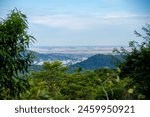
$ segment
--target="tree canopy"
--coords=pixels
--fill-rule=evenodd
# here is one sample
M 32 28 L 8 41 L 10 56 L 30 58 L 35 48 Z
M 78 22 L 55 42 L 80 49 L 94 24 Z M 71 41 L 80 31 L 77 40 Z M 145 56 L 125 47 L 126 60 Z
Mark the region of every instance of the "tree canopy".
M 150 99 L 150 65 L 150 24 L 147 24 L 146 26 L 142 28 L 142 29 L 145 34 L 145 36 L 143 33 L 143 35 L 136 31 L 135 32 L 136 36 L 141 38 L 144 40 L 140 43 L 136 42 L 137 41 L 132 41 L 129 43 L 129 47 L 131 47 L 131 51 L 128 51 L 124 49 L 119 53 L 123 55 L 125 61 L 120 63 L 119 68 L 120 66 L 121 71 L 120 75 L 122 78 L 127 77 L 129 77 L 133 79 L 134 80 L 134 84 L 139 88 L 140 93 L 141 93 L 146 96 L 146 99 Z
M 23 86 L 27 86 L 26 79 L 20 78 L 19 75 L 26 72 L 33 61 L 33 57 L 31 52 L 27 51 L 28 46 L 29 47 L 31 40 L 32 42 L 35 40 L 33 36 L 32 36 L 27 33 L 28 25 L 27 19 L 26 15 L 22 14 L 21 12 L 16 9 L 13 9 L 10 14 L 9 13 L 6 19 L 1 19 L 0 24 L 0 98 L 6 98 L 19 96 L 19 93 L 23 92 L 24 89 L 25 91 L 25 87 Z M 5 94 L 9 97 L 3 97 L 3 93 L 7 93 Z

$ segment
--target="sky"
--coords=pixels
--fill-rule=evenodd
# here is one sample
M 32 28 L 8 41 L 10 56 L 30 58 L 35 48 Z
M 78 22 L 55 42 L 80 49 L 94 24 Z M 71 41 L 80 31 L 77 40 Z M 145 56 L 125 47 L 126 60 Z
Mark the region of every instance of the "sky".
M 112 46 L 110 45 L 116 46 L 120 46 L 128 45 L 129 41 L 135 40 L 140 42 L 141 40 L 134 35 L 134 30 L 141 32 L 141 28 L 147 23 L 150 23 L 150 0 L 0 0 L 0 18 L 6 18 L 7 14 L 9 14 L 12 9 L 16 8 L 26 15 L 28 18 L 29 26 L 28 33 L 34 36 L 37 40 L 33 46 Z

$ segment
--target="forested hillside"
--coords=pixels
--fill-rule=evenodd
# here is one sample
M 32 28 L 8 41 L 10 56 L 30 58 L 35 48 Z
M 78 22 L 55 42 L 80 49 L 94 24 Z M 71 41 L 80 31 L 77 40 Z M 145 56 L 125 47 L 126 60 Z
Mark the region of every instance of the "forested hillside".
M 68 72 L 70 73 L 74 72 L 77 68 L 82 68 L 83 71 L 90 70 L 94 70 L 106 67 L 113 69 L 117 68 L 116 67 L 116 65 L 118 61 L 122 61 L 122 59 L 120 55 L 102 54 L 97 54 L 88 58 L 84 60 L 83 58 L 90 56 L 91 55 L 78 55 L 74 54 L 76 55 L 70 54 L 72 55 L 65 54 L 61 55 L 57 54 L 40 54 L 36 52 L 36 53 L 34 52 L 35 59 L 34 63 L 30 68 L 30 70 L 34 71 L 38 71 L 42 70 L 42 63 L 46 62 L 50 61 L 48 62 L 61 61 L 63 64 L 63 65 L 68 66 Z M 64 64 L 64 62 L 65 60 L 66 61 L 65 63 L 69 62 L 67 63 L 69 64 Z M 40 62 L 41 62 L 43 62 L 40 64 L 36 64 Z M 50 58 L 54 57 L 53 58 L 53 59 Z
M 117 55 L 108 55 L 102 54 L 98 54 L 96 55 L 95 55 L 91 57 L 90 56 L 87 60 L 74 64 L 75 65 L 70 65 L 69 68 L 71 70 L 73 70 L 77 68 L 82 68 L 82 70 L 94 70 L 107 67 L 110 68 L 114 69 L 115 68 L 116 68 L 117 61 L 120 60 L 121 62 L 121 56 Z

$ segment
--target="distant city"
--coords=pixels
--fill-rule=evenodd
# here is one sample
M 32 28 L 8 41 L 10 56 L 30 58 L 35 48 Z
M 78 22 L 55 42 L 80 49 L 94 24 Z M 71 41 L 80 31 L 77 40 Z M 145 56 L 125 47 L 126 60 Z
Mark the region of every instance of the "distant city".
M 35 52 L 36 60 L 35 58 L 34 65 L 42 65 L 44 61 L 45 62 L 61 61 L 63 64 L 68 66 L 76 64 L 87 60 L 91 57 L 99 54 L 104 55 L 108 55 L 113 54 L 114 47 L 115 48 L 119 49 L 122 46 L 52 46 L 54 47 L 48 46 L 38 46 L 30 48 L 30 50 Z M 129 51 L 129 47 L 125 46 L 123 47 Z M 104 62 L 104 59 L 103 60 Z

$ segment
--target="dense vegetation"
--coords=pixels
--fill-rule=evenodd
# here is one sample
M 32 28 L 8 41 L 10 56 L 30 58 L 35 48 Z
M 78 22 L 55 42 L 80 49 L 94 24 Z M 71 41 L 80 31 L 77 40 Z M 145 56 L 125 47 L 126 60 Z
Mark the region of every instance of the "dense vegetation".
M 17 10 L 13 10 L 6 20 L 2 20 L 0 23 L 0 99 L 57 99 L 74 100 L 78 99 L 94 100 L 102 100 L 123 99 L 121 100 L 130 99 L 150 99 L 150 94 L 148 93 L 150 90 L 150 74 L 149 76 L 150 66 L 150 25 L 147 24 L 146 27 L 141 28 L 145 31 L 146 35 L 147 36 L 143 36 L 135 31 L 136 35 L 144 39 L 141 45 L 134 41 L 130 42 L 131 51 L 129 52 L 122 47 L 122 51 L 115 50 L 117 53 L 124 57 L 124 61 L 119 62 L 116 69 L 107 68 L 95 69 L 97 70 L 82 71 L 82 68 L 76 68 L 74 73 L 71 74 L 67 73 L 68 67 L 64 66 L 61 62 L 57 61 L 49 63 L 50 62 L 44 62 L 42 71 L 34 72 L 28 72 L 28 68 L 31 64 L 33 60 L 32 54 L 27 51 L 27 49 L 29 46 L 29 42 L 35 38 L 27 34 L 27 23 L 26 16 Z
M 135 33 L 137 36 L 138 37 L 142 38 L 143 40 L 139 45 L 139 43 L 135 41 L 131 41 L 129 44 L 130 48 L 131 48 L 131 52 L 129 52 L 123 48 L 121 52 L 118 52 L 124 57 L 125 61 L 119 64 L 119 66 L 117 66 L 121 69 L 120 78 L 129 77 L 133 79 L 133 83 L 137 86 L 139 92 L 141 92 L 144 96 L 145 94 L 146 99 L 150 99 L 150 65 L 150 24 L 147 24 L 146 26 L 142 28 L 142 29 L 145 34 L 144 36 L 139 33 L 136 30 Z
M 45 70 L 38 72 L 36 72 L 32 73 L 32 77 L 30 81 L 30 84 L 32 88 L 28 91 L 22 97 L 22 99 L 133 99 L 138 98 L 136 94 L 136 89 L 135 87 L 130 85 L 132 83 L 132 79 L 131 79 L 127 77 L 121 80 L 119 77 L 120 70 L 112 70 L 108 68 L 100 69 L 98 69 L 94 71 L 89 71 L 81 72 L 78 68 L 75 73 L 71 74 L 66 73 L 67 67 L 63 66 L 61 62 L 57 61 L 52 63 L 45 62 L 43 66 Z
M 29 89 L 29 85 L 27 81 L 28 79 L 25 78 L 21 75 L 28 71 L 28 67 L 30 66 L 33 61 L 32 57 L 33 57 L 31 52 L 27 52 L 27 48 L 28 48 L 31 41 L 34 41 L 34 37 L 33 37 L 27 33 L 27 30 L 28 28 L 26 16 L 16 9 L 14 10 L 13 10 L 11 14 L 9 14 L 6 20 L 4 18 L 0 23 L 0 99 L 12 99 L 19 98 L 20 93 L 21 93 L 25 92 L 28 87 Z

